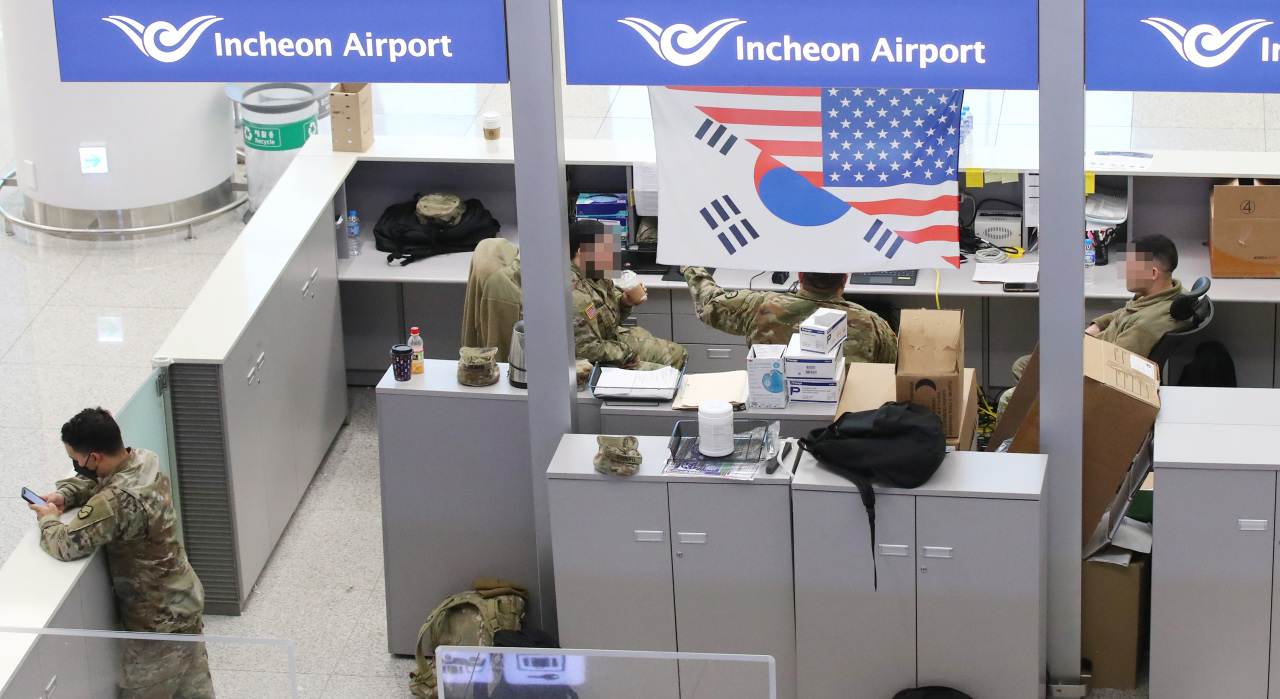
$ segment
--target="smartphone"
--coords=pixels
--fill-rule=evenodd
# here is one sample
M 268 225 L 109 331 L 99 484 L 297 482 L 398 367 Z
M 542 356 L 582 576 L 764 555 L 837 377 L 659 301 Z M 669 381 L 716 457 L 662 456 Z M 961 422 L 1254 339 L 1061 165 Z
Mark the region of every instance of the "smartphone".
M 1038 283 L 1003 283 L 1003 291 L 1010 293 L 1029 293 L 1038 292 Z
M 25 487 L 22 490 L 22 498 L 31 504 L 41 506 L 46 506 L 48 503 L 34 492 Z

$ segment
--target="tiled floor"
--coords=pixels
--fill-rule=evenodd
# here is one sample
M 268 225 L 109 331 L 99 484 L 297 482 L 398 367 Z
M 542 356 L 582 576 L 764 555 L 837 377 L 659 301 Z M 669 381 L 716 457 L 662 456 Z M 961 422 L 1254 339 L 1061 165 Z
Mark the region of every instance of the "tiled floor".
M 147 374 L 151 355 L 242 228 L 237 212 L 197 228 L 195 242 L 177 235 L 137 242 L 76 242 L 22 232 L 0 241 L 0 564 L 33 520 L 15 495 L 20 486 L 45 487 L 66 471 L 56 428 L 86 403 L 120 408 Z M 385 654 L 380 520 L 373 396 L 368 389 L 351 391 L 351 422 L 339 436 L 273 556 L 244 615 L 208 618 L 210 634 L 289 637 L 296 643 L 304 697 L 407 697 L 407 674 L 413 662 Z M 1167 95 L 1143 93 L 1089 94 L 1087 144 L 1091 148 L 1147 148 L 1280 150 L 1280 95 Z M 509 134 L 511 105 L 506 85 L 377 85 L 374 92 L 378 134 L 477 136 L 477 113 L 499 110 Z M 652 129 L 644 87 L 565 87 L 565 133 L 570 138 L 652 139 Z M 1038 123 L 1036 93 L 969 91 L 968 102 L 976 112 L 975 137 L 994 145 L 1035 143 Z M 215 648 L 211 653 L 220 697 L 262 697 L 276 694 L 283 665 L 279 658 L 245 649 Z M 0 84 L 0 167 L 13 161 L 6 92 Z M 1135 692 L 1100 692 L 1094 695 L 1110 699 L 1146 697 L 1142 688 Z

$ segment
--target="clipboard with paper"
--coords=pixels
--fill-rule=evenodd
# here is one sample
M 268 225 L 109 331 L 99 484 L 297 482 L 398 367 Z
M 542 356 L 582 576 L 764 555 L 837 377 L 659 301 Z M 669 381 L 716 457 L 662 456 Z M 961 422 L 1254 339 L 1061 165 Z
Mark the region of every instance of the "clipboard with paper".
M 686 374 L 673 401 L 672 408 L 676 410 L 696 410 L 704 403 L 712 401 L 728 401 L 736 411 L 746 410 L 748 396 L 748 374 L 746 370 L 699 374 Z

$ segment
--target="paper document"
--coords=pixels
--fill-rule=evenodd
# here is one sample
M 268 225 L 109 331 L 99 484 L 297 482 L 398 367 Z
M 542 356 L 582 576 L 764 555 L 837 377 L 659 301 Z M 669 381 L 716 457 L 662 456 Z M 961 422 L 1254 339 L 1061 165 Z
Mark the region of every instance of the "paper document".
M 976 263 L 973 281 L 984 283 L 1036 283 L 1038 279 L 1038 263 Z
M 1027 173 L 1024 182 L 1024 205 L 1023 209 L 1024 225 L 1029 228 L 1038 228 L 1040 211 L 1040 189 L 1038 173 Z
M 1153 153 L 1108 151 L 1095 151 L 1087 157 L 1086 170 L 1107 170 L 1144 171 L 1150 168 L 1153 157 Z
M 672 407 L 677 410 L 696 410 L 702 403 L 720 400 L 740 405 L 747 403 L 748 373 L 745 369 L 736 371 L 701 374 L 686 374 Z
M 596 397 L 605 398 L 610 397 L 649 398 L 667 401 L 673 397 L 679 381 L 680 372 L 674 368 L 668 367 L 652 371 L 643 371 L 629 370 L 612 367 L 602 367 L 600 376 L 593 392 Z
M 633 183 L 634 203 L 637 214 L 641 216 L 658 216 L 658 171 L 656 163 L 650 162 L 635 162 L 633 166 Z

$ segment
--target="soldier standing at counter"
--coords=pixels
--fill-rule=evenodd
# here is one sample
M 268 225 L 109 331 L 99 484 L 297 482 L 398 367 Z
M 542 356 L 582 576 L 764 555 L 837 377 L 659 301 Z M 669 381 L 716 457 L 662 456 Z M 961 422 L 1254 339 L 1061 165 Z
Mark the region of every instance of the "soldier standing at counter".
M 125 447 L 117 423 L 105 409 L 89 407 L 64 424 L 60 435 L 77 476 L 57 482 L 57 491 L 44 496 L 46 506 L 30 505 L 39 516 L 42 549 L 63 562 L 83 558 L 104 547 L 123 630 L 135 632 L 202 634 L 204 590 L 176 536 L 177 521 L 169 478 L 161 471 L 157 454 L 143 449 Z M 214 694 L 204 643 L 124 640 L 123 665 L 119 681 L 122 699 L 211 699 Z M 62 523 L 58 515 L 66 508 L 80 508 L 69 524 Z

